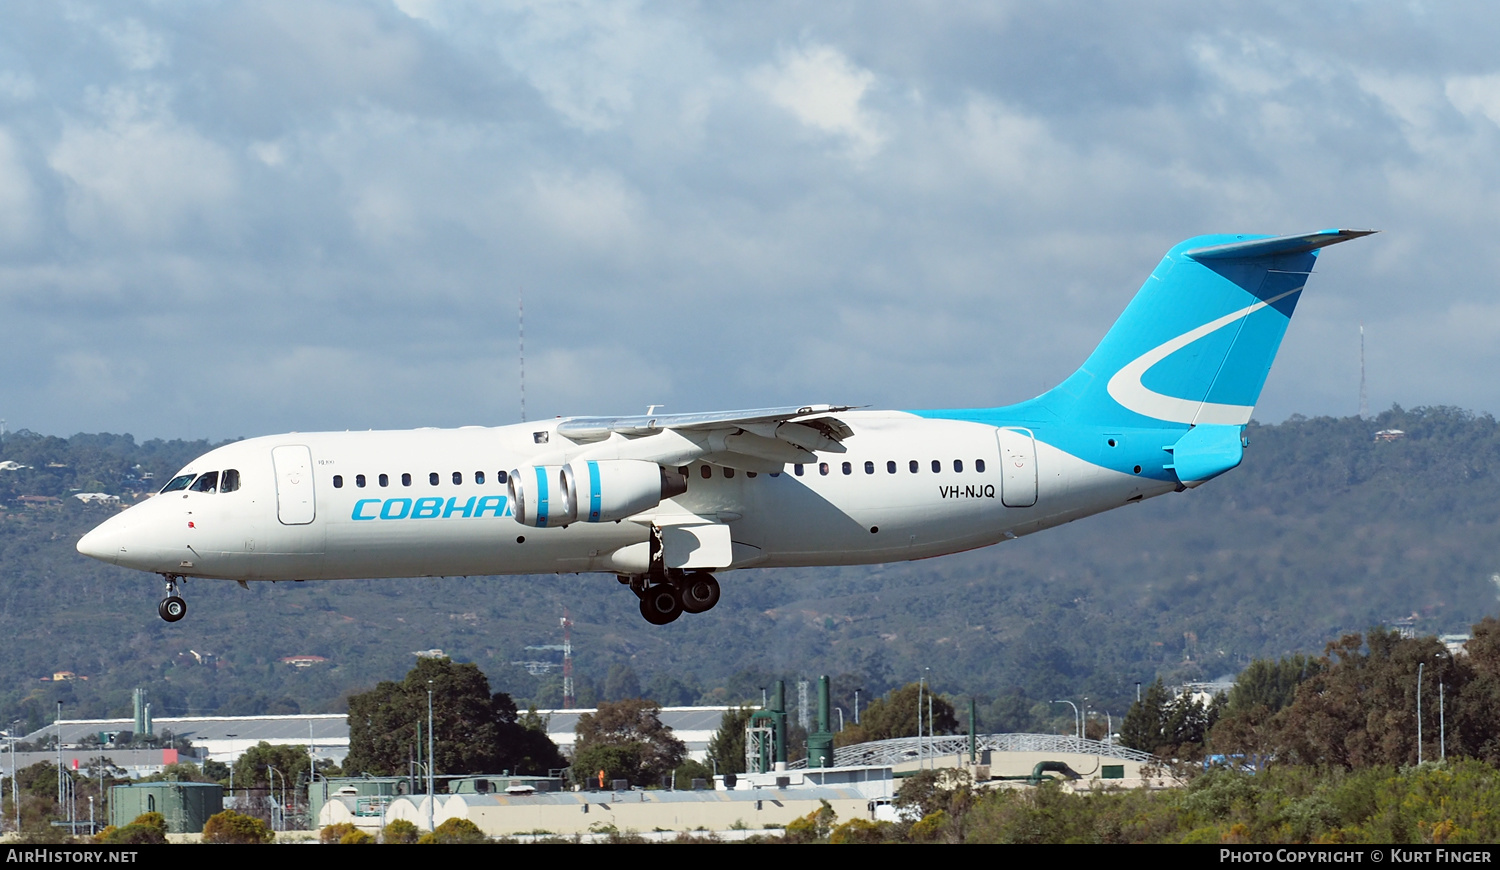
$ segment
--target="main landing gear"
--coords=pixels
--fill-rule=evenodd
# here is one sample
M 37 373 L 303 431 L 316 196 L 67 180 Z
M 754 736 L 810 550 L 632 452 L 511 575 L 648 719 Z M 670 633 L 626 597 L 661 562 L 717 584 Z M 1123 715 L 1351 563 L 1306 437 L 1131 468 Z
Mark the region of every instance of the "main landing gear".
M 159 603 L 158 612 L 163 621 L 174 622 L 181 620 L 185 616 L 187 607 L 185 600 L 178 593 L 178 583 L 184 579 L 181 575 L 169 574 L 162 574 L 166 584 L 167 597 Z
M 641 615 L 651 624 L 663 625 L 673 622 L 683 613 L 695 614 L 704 612 L 714 607 L 720 599 L 720 585 L 711 573 L 699 571 L 690 572 L 667 571 L 660 581 L 651 583 L 646 575 L 619 576 L 620 582 L 628 584 L 639 599 Z

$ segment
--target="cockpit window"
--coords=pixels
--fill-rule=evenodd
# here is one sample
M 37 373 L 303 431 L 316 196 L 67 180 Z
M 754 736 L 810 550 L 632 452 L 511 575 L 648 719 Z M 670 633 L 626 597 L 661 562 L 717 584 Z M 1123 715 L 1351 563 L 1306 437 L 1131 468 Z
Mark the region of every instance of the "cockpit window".
M 219 475 L 218 471 L 211 471 L 200 475 L 190 488 L 192 491 L 210 493 L 216 492 Z
M 192 482 L 195 476 L 192 474 L 186 474 L 174 478 L 165 485 L 159 492 L 164 493 L 182 490 L 187 488 Z
M 222 493 L 230 493 L 238 490 L 240 486 L 240 479 L 239 472 L 234 469 L 223 470 L 221 475 L 219 491 Z

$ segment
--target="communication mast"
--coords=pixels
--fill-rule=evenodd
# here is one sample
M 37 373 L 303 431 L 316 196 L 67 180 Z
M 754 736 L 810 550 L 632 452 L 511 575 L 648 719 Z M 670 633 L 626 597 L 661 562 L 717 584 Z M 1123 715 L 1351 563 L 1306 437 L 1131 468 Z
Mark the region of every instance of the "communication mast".
M 1360 363 L 1361 373 L 1358 416 L 1362 419 L 1366 419 L 1370 416 L 1369 411 L 1366 383 L 1364 326 L 1360 323 Z
M 571 630 L 572 624 L 565 607 L 563 616 L 560 621 L 563 631 L 563 709 L 573 709 L 576 705 L 576 700 L 572 672 Z
M 519 357 L 520 391 L 520 422 L 526 422 L 524 349 L 524 288 L 518 292 L 518 335 Z

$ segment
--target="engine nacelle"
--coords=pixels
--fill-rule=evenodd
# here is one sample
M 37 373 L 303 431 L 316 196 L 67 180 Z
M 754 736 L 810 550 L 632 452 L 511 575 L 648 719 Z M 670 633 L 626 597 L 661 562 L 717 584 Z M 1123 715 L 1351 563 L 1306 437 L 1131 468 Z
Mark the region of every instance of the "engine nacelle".
M 609 522 L 620 520 L 655 506 L 664 500 L 686 492 L 687 484 L 683 475 L 652 462 L 639 460 L 601 460 L 576 462 L 564 466 L 536 466 L 513 470 L 509 475 L 507 487 L 514 517 L 518 523 L 535 528 L 561 527 L 576 522 Z
M 563 493 L 562 512 L 569 517 L 568 522 L 613 522 L 654 507 L 662 501 L 686 492 L 686 479 L 674 470 L 669 470 L 653 462 L 637 460 L 575 461 L 562 469 Z
M 518 523 L 535 528 L 545 528 L 565 525 L 572 521 L 567 516 L 565 510 L 564 484 L 561 466 L 533 466 L 510 471 L 508 479 L 507 490 L 514 517 Z

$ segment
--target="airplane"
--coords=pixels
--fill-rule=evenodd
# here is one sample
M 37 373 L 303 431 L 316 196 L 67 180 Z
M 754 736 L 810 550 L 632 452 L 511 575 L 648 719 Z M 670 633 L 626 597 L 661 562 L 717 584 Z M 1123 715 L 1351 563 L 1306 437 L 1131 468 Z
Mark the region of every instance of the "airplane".
M 656 626 L 712 609 L 722 594 L 716 574 L 735 569 L 867 564 L 922 559 L 988 546 L 1159 495 L 1190 489 L 1240 465 L 1246 445 L 1245 429 L 1319 250 L 1375 231 L 1333 229 L 1301 235 L 1204 235 L 1172 247 L 1081 368 L 1052 389 L 1028 401 L 999 408 L 887 411 L 824 404 L 706 413 L 566 418 L 493 427 L 277 434 L 221 446 L 190 462 L 152 497 L 105 521 L 79 540 L 80 554 L 162 576 L 167 587 L 158 615 L 173 623 L 187 613 L 178 585 L 187 577 L 261 581 L 564 573 L 612 573 L 637 596 L 641 616 Z

